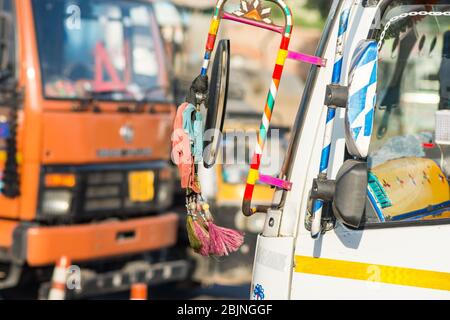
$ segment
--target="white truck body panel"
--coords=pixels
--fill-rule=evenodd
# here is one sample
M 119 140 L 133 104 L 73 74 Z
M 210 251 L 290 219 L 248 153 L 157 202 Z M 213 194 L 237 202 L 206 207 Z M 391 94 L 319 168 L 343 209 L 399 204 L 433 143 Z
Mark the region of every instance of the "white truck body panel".
M 291 180 L 294 186 L 287 195 L 282 214 L 279 237 L 260 237 L 258 244 L 254 268 L 253 287 L 260 283 L 264 288 L 267 299 L 450 299 L 450 252 L 447 247 L 450 234 L 450 225 L 413 226 L 409 227 L 354 230 L 341 226 L 327 233 L 318 240 L 313 240 L 304 223 L 309 194 L 313 179 L 317 177 L 319 166 L 326 114 L 324 103 L 325 90 L 332 77 L 332 67 L 320 69 L 313 90 L 305 93 L 311 95 L 305 123 L 295 155 Z M 360 41 L 366 39 L 372 26 L 371 22 L 377 17 L 378 8 L 364 8 L 360 1 L 347 0 L 355 4 L 350 20 L 347 43 L 344 55 L 343 83 L 346 83 L 349 65 L 353 51 Z M 334 178 L 343 163 L 345 150 L 344 111 L 340 110 L 335 126 L 331 153 L 329 178 Z M 259 259 L 261 251 L 285 255 L 293 254 L 284 261 L 293 263 L 278 270 L 266 267 Z M 338 23 L 338 18 L 334 24 L 323 55 L 331 66 L 334 60 Z M 303 270 L 303 261 L 311 262 L 312 270 Z M 366 271 L 367 277 L 362 275 Z

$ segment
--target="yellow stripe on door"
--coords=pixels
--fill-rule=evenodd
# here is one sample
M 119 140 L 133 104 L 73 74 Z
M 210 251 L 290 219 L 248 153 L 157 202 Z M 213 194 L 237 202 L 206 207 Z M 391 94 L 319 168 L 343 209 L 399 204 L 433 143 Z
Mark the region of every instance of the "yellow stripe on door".
M 300 273 L 349 279 L 375 282 L 398 285 L 450 291 L 450 273 L 405 268 L 381 265 L 363 263 L 346 261 L 302 256 L 295 256 L 295 272 Z

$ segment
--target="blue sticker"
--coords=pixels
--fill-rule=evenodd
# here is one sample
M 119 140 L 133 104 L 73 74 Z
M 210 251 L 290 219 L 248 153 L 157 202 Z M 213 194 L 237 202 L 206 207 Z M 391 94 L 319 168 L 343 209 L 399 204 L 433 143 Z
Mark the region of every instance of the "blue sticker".
M 264 288 L 259 284 L 257 284 L 254 289 L 253 294 L 253 299 L 256 300 L 265 300 Z
M 10 136 L 10 127 L 8 122 L 0 122 L 0 139 L 8 139 Z

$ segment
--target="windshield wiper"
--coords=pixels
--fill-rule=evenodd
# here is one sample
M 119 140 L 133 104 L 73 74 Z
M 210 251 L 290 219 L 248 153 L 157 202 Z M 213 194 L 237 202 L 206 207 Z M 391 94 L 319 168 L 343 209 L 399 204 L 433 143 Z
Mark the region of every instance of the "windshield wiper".
M 143 101 L 147 101 L 151 99 L 151 96 L 154 92 L 161 91 L 167 92 L 169 90 L 168 87 L 160 85 L 152 87 L 146 89 L 144 92 L 143 97 L 141 100 L 141 102 Z
M 135 108 L 136 112 L 140 112 L 143 108 L 144 106 L 150 102 L 151 102 L 151 96 L 154 92 L 161 91 L 168 92 L 169 89 L 165 86 L 158 85 L 158 86 L 151 87 L 146 89 L 143 95 L 142 99 L 136 102 Z
M 89 109 L 90 108 L 92 108 L 94 112 L 101 112 L 101 109 L 97 106 L 98 101 L 102 99 L 104 95 L 110 95 L 115 93 L 119 93 L 130 94 L 126 89 L 125 90 L 121 90 L 101 91 L 96 91 L 94 90 L 86 91 L 86 98 L 80 99 L 80 103 L 79 106 L 74 110 L 77 111 L 85 111 Z
M 82 99 L 77 111 L 85 111 L 91 107 L 94 109 L 94 112 L 101 112 L 100 108 L 96 105 L 98 101 L 105 97 L 105 95 L 122 94 L 133 96 L 135 95 L 127 89 L 119 90 L 103 91 L 87 91 L 86 98 Z M 119 112 L 141 112 L 143 107 L 150 102 L 152 94 L 156 91 L 165 90 L 167 92 L 168 88 L 164 86 L 154 86 L 156 87 L 151 87 L 145 90 L 140 100 L 132 98 L 128 101 L 123 101 L 112 99 L 115 102 L 130 103 L 134 104 L 134 108 L 126 106 L 120 106 L 118 109 Z
M 380 106 L 386 108 L 380 125 L 378 129 L 377 136 L 378 139 L 382 139 L 386 134 L 388 130 L 391 113 L 394 108 L 399 105 L 400 99 L 400 86 L 409 58 L 418 39 L 415 29 L 413 27 L 401 41 L 399 45 L 399 53 L 395 70 L 391 81 L 387 89 L 385 94 L 381 100 Z

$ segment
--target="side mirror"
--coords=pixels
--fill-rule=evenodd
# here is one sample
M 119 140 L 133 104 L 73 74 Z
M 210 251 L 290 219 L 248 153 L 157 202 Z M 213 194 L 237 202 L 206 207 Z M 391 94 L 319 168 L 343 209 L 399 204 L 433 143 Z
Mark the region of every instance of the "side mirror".
M 368 156 L 372 133 L 373 132 L 374 116 L 376 101 L 377 82 L 378 60 L 378 50 L 376 42 L 364 40 L 357 47 L 351 63 L 351 67 L 349 76 L 348 99 L 345 121 L 346 135 L 346 142 L 349 153 L 353 156 L 362 159 Z
M 374 117 L 376 101 L 378 61 L 378 47 L 377 42 L 364 40 L 356 48 L 351 64 L 349 78 L 349 86 L 345 87 L 337 85 L 332 85 L 327 88 L 325 104 L 340 107 L 346 107 L 345 125 L 346 135 L 346 145 L 351 156 L 357 160 L 352 159 L 345 162 L 339 171 L 336 180 L 318 179 L 314 180 L 313 188 L 311 192 L 311 198 L 326 201 L 331 201 L 334 214 L 339 221 L 348 226 L 358 228 L 361 224 L 365 211 L 367 195 L 368 177 L 368 167 L 366 159 L 368 155 L 374 123 Z
M 213 65 L 211 77 L 209 96 L 207 104 L 207 113 L 205 125 L 205 139 L 203 156 L 204 160 L 204 165 L 206 168 L 210 168 L 215 164 L 217 157 L 220 145 L 223 127 L 226 111 L 228 93 L 230 66 L 230 40 L 221 40 L 218 45 Z
M 334 214 L 339 221 L 348 226 L 358 228 L 360 225 L 365 212 L 367 195 L 368 175 L 368 169 L 367 162 L 355 160 L 347 160 L 339 171 L 336 179 L 333 204 L 332 205 Z
M 358 228 L 361 224 L 365 211 L 367 195 L 368 175 L 368 167 L 367 162 L 363 160 L 368 156 L 374 123 L 374 116 L 376 103 L 378 60 L 378 47 L 376 42 L 364 40 L 358 45 L 352 58 L 349 76 L 348 96 L 345 120 L 346 144 L 350 155 L 360 160 L 347 160 L 339 171 L 335 183 L 333 203 L 333 211 L 337 219 L 347 226 Z
M 10 51 L 9 51 L 11 44 L 11 35 L 13 32 L 13 19 L 10 14 L 4 12 L 0 12 L 0 70 L 3 71 L 7 69 L 10 61 L 9 56 Z

